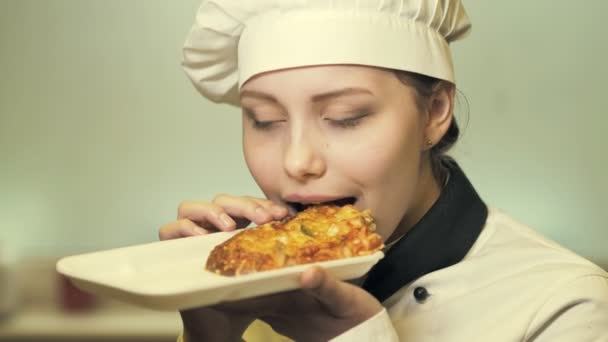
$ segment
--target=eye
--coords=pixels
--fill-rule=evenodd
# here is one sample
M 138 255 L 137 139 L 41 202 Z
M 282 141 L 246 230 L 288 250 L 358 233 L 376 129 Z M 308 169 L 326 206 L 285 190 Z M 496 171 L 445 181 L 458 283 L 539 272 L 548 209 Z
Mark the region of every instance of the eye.
M 267 114 L 268 118 L 264 120 L 260 120 L 256 114 L 253 111 L 244 109 L 243 112 L 253 128 L 260 131 L 265 131 L 270 130 L 278 124 L 287 121 L 276 116 L 278 115 L 268 115 Z
M 363 119 L 369 115 L 369 112 L 365 111 L 361 111 L 356 113 L 350 117 L 339 119 L 325 118 L 331 125 L 340 128 L 353 128 L 360 124 Z
M 364 117 L 355 117 L 357 118 L 352 118 L 337 120 L 329 120 L 333 126 L 336 126 L 342 128 L 352 128 L 357 126 L 363 118 Z
M 272 129 L 277 124 L 281 122 L 284 122 L 284 120 L 268 121 L 260 121 L 253 119 L 252 118 L 252 123 L 253 127 L 257 130 L 263 131 Z

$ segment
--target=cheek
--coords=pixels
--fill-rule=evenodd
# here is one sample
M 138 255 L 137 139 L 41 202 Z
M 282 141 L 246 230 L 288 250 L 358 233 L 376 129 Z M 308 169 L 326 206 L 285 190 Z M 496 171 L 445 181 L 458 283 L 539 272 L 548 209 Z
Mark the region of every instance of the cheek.
M 266 193 L 273 191 L 276 186 L 277 180 L 281 171 L 281 162 L 280 157 L 282 153 L 275 144 L 262 143 L 261 141 L 256 141 L 256 139 L 249 139 L 245 133 L 243 140 L 243 149 L 245 161 L 252 176 L 263 192 Z
M 348 149 L 341 149 L 349 152 L 347 153 L 335 154 L 336 165 L 340 165 L 341 173 L 359 186 L 365 198 L 365 206 L 371 209 L 377 221 L 380 234 L 385 238 L 389 236 L 407 212 L 414 200 L 418 182 L 421 162 L 420 129 L 413 123 L 400 121 L 398 125 L 394 124 L 384 124 L 374 128 L 374 134 L 369 133 L 357 142 L 352 142 Z
M 416 164 L 420 157 L 419 142 L 419 131 L 413 123 L 405 122 L 390 122 L 381 122 L 369 128 L 343 146 L 335 146 L 334 158 L 342 170 L 356 180 L 363 184 L 370 184 L 383 183 L 397 176 L 399 178 L 407 177 L 407 169 Z

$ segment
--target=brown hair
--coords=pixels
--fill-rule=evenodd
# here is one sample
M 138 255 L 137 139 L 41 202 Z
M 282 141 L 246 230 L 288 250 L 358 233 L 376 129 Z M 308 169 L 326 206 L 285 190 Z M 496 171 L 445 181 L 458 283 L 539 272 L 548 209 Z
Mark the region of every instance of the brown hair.
M 428 111 L 429 100 L 432 95 L 446 87 L 453 87 L 453 84 L 443 80 L 420 74 L 399 70 L 394 70 L 396 77 L 403 83 L 416 89 L 416 99 L 417 105 L 421 111 Z M 455 117 L 452 117 L 451 123 L 447 131 L 443 136 L 440 141 L 433 146 L 430 151 L 430 160 L 433 173 L 435 177 L 442 185 L 447 176 L 447 171 L 444 164 L 454 160 L 445 154 L 456 142 L 460 134 L 460 130 Z

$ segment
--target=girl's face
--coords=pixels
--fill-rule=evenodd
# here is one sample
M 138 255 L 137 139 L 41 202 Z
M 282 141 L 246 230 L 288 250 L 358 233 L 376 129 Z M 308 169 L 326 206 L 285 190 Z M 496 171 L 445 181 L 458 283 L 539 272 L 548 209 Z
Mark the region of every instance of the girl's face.
M 246 163 L 256 182 L 269 199 L 289 206 L 293 212 L 308 204 L 336 201 L 353 202 L 358 209 L 371 209 L 380 234 L 386 239 L 397 229 L 404 232 L 416 223 L 437 198 L 439 189 L 430 169 L 427 140 L 438 132 L 433 131 L 432 115 L 421 113 L 416 105 L 415 90 L 399 81 L 392 72 L 372 67 L 333 65 L 288 69 L 261 74 L 249 80 L 241 89 L 241 100 L 243 112 L 243 140 Z

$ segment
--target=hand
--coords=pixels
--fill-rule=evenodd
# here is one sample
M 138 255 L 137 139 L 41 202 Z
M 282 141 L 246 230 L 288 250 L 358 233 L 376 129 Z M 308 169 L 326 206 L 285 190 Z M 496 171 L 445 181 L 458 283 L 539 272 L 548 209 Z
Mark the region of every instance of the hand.
M 272 326 L 274 330 L 283 335 L 298 341 L 326 341 L 342 333 L 372 317 L 383 309 L 382 305 L 371 295 L 364 290 L 354 285 L 337 280 L 320 267 L 314 266 L 304 272 L 300 278 L 300 290 L 216 305 L 214 309 L 236 317 L 253 317 L 261 319 Z
M 330 339 L 366 320 L 382 310 L 381 304 L 371 295 L 356 286 L 337 280 L 320 267 L 311 267 L 300 276 L 300 285 L 302 289 L 288 292 L 202 308 L 181 311 L 186 341 L 240 341 L 242 335 L 251 322 L 257 318 L 264 320 L 278 332 L 298 341 L 321 341 Z M 287 215 L 288 210 L 268 200 L 249 197 L 239 197 L 220 195 L 211 202 L 183 202 L 178 208 L 178 220 L 163 226 L 158 233 L 161 240 L 206 234 L 218 231 L 230 231 L 253 222 L 259 225 L 274 220 L 278 220 Z
M 247 226 L 251 221 L 259 225 L 274 220 L 280 220 L 288 214 L 287 208 L 278 205 L 269 200 L 250 197 L 239 197 L 227 195 L 218 195 L 211 202 L 197 201 L 186 201 L 179 204 L 177 220 L 161 227 L 159 231 L 159 239 L 164 240 L 207 234 L 219 231 L 229 231 Z M 187 341 L 240 341 L 243 333 L 256 316 L 245 314 L 230 314 L 211 307 L 186 310 L 180 312 L 184 326 L 184 333 Z
M 280 220 L 288 214 L 288 209 L 269 200 L 245 196 L 240 197 L 222 194 L 217 196 L 211 201 L 184 201 L 179 205 L 178 210 L 177 220 L 161 227 L 159 231 L 159 239 L 163 240 L 207 234 L 219 231 L 231 231 L 235 229 L 245 227 L 252 222 L 259 225 L 275 220 Z

